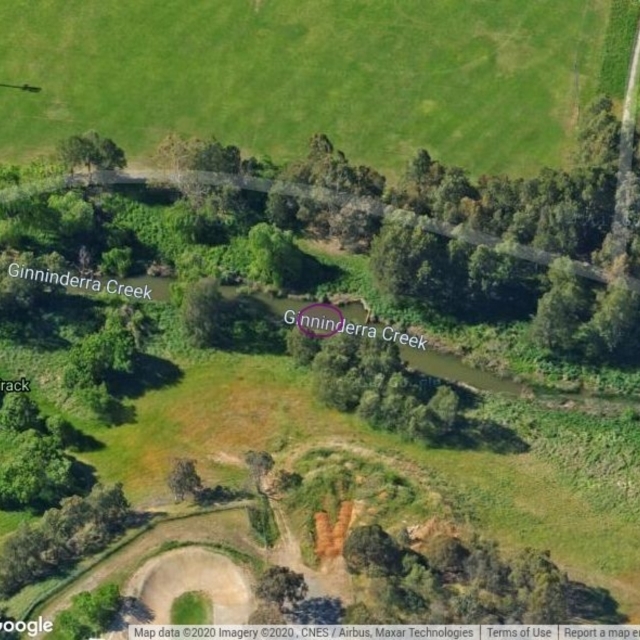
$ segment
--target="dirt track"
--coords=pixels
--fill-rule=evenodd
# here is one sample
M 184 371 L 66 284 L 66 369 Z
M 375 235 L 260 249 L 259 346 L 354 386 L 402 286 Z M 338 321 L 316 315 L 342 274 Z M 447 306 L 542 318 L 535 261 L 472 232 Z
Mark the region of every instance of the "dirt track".
M 213 607 L 213 617 L 216 624 L 246 624 L 249 616 L 254 607 L 249 573 L 227 557 L 210 551 L 201 547 L 187 547 L 167 552 L 151 559 L 140 568 L 131 578 L 125 587 L 123 595 L 136 598 L 144 604 L 152 616 L 151 624 L 171 624 L 170 613 L 173 601 L 184 592 L 194 591 L 205 593 L 210 597 Z

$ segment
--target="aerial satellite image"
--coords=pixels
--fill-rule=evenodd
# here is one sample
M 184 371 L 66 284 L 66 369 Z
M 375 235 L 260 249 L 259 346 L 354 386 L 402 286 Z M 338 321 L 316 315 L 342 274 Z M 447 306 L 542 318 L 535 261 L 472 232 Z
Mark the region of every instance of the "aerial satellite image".
M 335 637 L 386 639 L 392 627 L 485 625 L 495 638 L 520 638 L 513 625 L 614 625 L 639 632 L 640 578 L 640 72 L 640 0 L 131 0 L 19 0 L 1 3 L 0 76 L 0 639 L 117 640 L 152 638 L 156 625 L 180 625 L 195 637 L 209 625 L 228 625 L 228 637 L 256 640 L 269 625 L 344 627 Z

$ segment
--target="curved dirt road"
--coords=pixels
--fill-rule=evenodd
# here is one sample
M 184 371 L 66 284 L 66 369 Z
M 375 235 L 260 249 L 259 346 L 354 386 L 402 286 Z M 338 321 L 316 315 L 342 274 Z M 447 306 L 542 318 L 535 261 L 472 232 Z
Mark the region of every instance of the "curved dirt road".
M 176 549 L 162 554 L 151 559 L 140 568 L 130 579 L 123 591 L 124 597 L 133 597 L 142 602 L 153 617 L 151 624 L 171 624 L 171 608 L 175 599 L 184 593 L 193 591 L 205 593 L 211 600 L 213 607 L 213 619 L 216 624 L 246 624 L 253 609 L 253 597 L 249 573 L 226 556 L 211 551 L 205 548 L 196 546 Z M 132 618 L 131 623 L 146 623 Z

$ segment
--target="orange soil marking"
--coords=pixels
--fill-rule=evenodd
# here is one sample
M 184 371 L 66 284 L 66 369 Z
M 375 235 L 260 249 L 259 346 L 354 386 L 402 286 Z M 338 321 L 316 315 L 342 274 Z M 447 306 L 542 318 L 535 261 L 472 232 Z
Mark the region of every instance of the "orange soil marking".
M 319 512 L 314 515 L 316 534 L 316 546 L 315 550 L 318 557 L 323 558 L 337 557 L 341 554 L 351 520 L 353 505 L 352 501 L 345 501 L 341 503 L 336 524 L 332 528 L 327 512 Z

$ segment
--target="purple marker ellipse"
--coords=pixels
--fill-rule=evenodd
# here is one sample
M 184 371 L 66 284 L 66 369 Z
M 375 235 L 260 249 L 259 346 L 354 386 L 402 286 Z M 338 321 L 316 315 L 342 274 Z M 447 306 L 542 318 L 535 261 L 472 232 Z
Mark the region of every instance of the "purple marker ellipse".
M 297 315 L 296 324 L 299 330 L 308 337 L 322 339 L 331 337 L 337 334 L 340 330 L 345 319 L 340 309 L 333 305 L 326 303 L 314 303 L 307 306 L 300 310 Z M 336 324 L 337 328 L 329 333 L 325 334 L 318 334 L 307 328 L 302 326 L 300 322 L 301 318 L 306 311 L 316 307 L 321 307 L 329 309 L 333 312 L 337 313 L 340 319 Z

